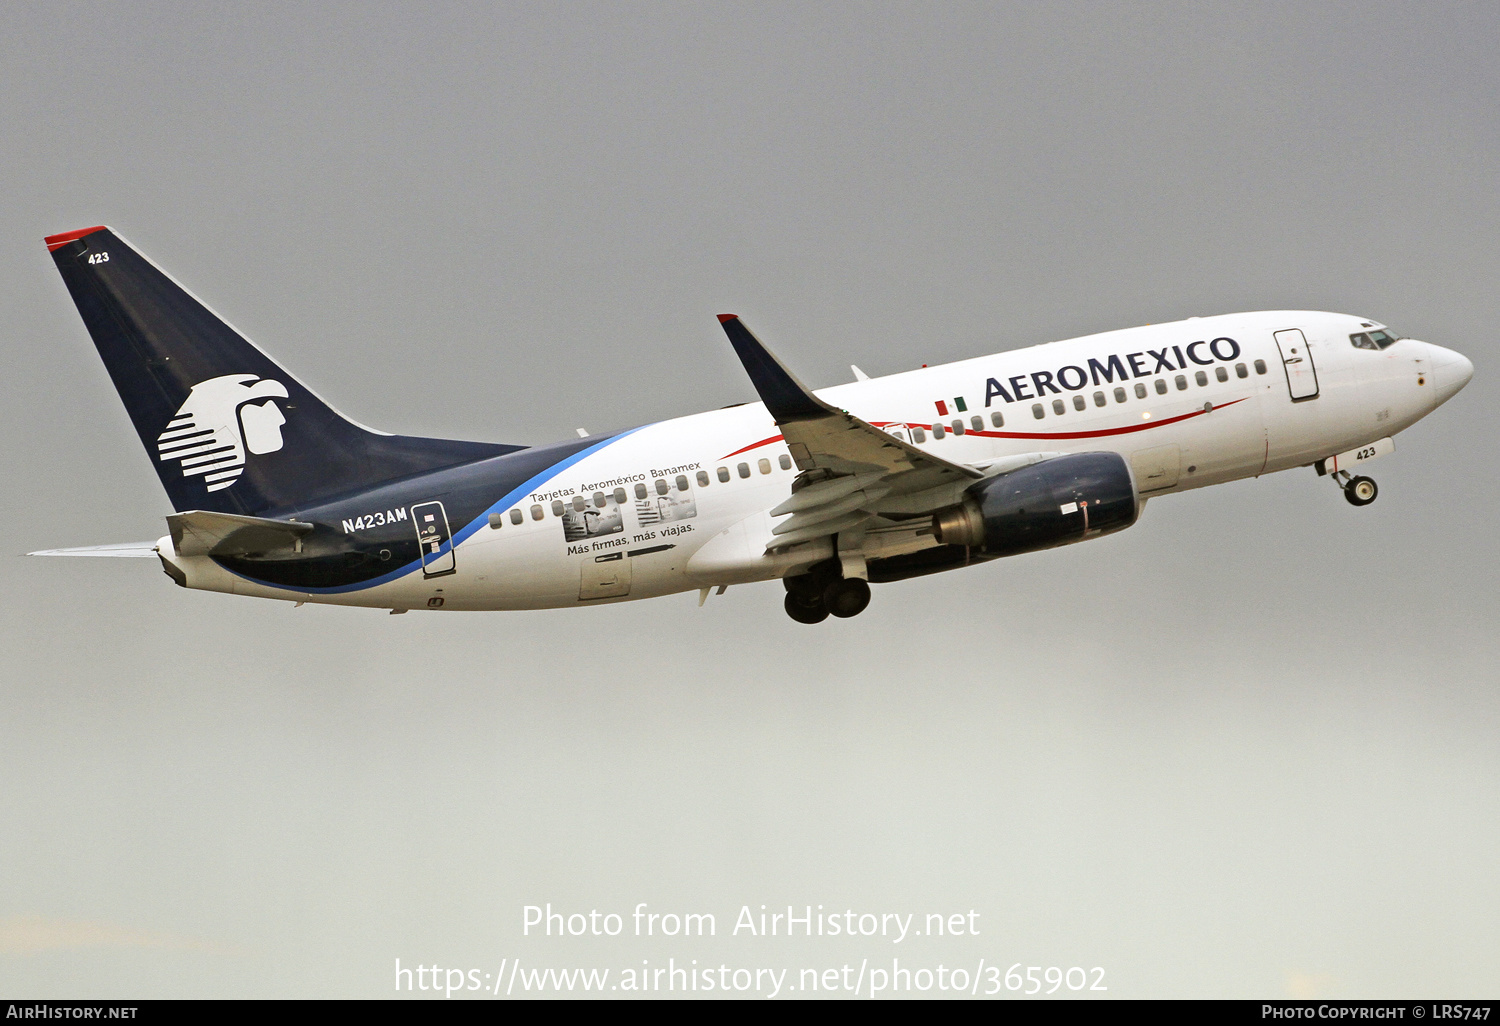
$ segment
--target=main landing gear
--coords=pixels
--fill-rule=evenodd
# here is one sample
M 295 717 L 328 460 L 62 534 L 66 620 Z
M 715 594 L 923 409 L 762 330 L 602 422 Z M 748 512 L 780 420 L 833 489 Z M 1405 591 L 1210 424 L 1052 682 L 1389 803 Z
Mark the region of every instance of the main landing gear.
M 841 618 L 848 618 L 859 614 L 868 606 L 870 599 L 870 588 L 867 581 L 857 578 L 834 577 L 828 574 L 808 573 L 783 579 L 787 591 L 784 607 L 788 615 L 798 623 L 815 624 L 821 622 L 831 615 Z
M 1367 506 L 1378 497 L 1378 486 L 1371 478 L 1364 476 L 1350 476 L 1346 471 L 1335 471 L 1330 475 L 1342 489 L 1348 502 L 1356 506 Z

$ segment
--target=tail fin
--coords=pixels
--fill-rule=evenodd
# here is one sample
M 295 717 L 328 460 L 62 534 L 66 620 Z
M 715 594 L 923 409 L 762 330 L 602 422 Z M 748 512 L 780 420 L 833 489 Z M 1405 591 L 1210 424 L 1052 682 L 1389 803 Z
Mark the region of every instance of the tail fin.
M 244 514 L 303 506 L 395 478 L 515 451 L 519 446 L 388 435 L 348 421 L 108 227 L 100 226 L 48 237 L 46 243 L 175 508 Z

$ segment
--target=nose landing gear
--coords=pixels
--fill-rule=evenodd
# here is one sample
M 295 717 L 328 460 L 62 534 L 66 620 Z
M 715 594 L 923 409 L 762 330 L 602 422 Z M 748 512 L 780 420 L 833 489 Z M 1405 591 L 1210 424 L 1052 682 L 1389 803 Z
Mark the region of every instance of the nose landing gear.
M 1351 479 L 1344 488 L 1346 498 L 1352 505 L 1363 506 L 1372 503 L 1378 495 L 1378 485 L 1369 477 L 1359 476 Z
M 1348 502 L 1355 506 L 1365 506 L 1375 501 L 1378 495 L 1378 486 L 1374 480 L 1365 476 L 1350 476 L 1346 471 L 1335 471 L 1330 475 L 1342 489 Z

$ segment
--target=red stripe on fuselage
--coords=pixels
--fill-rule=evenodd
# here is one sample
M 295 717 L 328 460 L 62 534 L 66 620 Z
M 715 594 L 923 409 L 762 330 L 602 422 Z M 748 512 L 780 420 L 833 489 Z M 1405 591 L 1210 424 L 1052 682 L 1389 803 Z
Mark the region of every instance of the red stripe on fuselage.
M 783 440 L 783 435 L 778 434 L 763 440 L 744 447 L 720 458 L 722 460 L 726 460 L 743 453 L 762 446 Z
M 965 434 L 991 438 L 1025 439 L 1036 440 L 1061 439 L 1075 439 L 1112 436 L 1138 432 L 1187 420 L 1246 401 L 1243 397 L 1214 407 L 1210 410 L 1202 409 L 1167 419 L 1108 429 L 1074 432 L 1012 432 L 980 430 L 968 430 Z M 744 447 L 719 459 L 727 459 L 762 446 L 783 440 L 783 436 L 778 434 Z M 931 431 L 931 425 L 927 424 L 895 422 L 871 422 L 875 427 L 902 426 L 908 428 L 919 427 Z

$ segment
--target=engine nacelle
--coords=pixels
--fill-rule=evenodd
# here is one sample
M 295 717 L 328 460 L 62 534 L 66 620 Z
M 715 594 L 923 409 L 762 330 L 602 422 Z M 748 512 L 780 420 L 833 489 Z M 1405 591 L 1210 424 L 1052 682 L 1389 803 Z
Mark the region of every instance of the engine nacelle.
M 979 550 L 987 556 L 1006 556 L 1063 545 L 1124 529 L 1136 522 L 1141 506 L 1128 462 L 1116 453 L 1098 452 L 1059 456 L 981 481 L 969 489 L 961 503 L 933 515 L 933 527 L 939 543 Z

